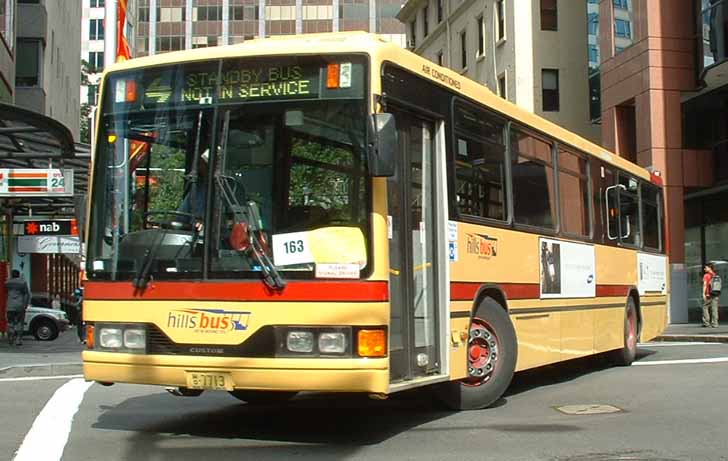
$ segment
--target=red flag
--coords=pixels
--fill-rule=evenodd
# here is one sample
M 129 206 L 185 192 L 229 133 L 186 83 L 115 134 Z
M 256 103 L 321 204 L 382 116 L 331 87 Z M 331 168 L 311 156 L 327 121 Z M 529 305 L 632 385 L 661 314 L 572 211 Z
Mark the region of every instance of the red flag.
M 129 45 L 124 33 L 126 20 L 127 0 L 118 0 L 117 7 L 117 55 L 116 60 L 119 62 L 127 60 L 131 58 L 131 53 Z

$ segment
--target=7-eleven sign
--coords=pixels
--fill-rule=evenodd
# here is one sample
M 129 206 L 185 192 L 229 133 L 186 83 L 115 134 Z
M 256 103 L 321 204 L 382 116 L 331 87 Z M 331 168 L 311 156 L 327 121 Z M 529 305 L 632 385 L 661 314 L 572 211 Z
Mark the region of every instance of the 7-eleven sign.
M 73 170 L 69 169 L 0 169 L 0 197 L 19 197 L 42 196 L 73 196 Z

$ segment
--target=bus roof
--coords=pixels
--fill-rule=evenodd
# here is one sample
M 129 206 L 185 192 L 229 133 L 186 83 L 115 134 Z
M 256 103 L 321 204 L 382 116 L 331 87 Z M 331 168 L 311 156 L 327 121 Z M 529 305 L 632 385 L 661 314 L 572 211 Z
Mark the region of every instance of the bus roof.
M 239 44 L 178 51 L 133 59 L 109 66 L 104 73 L 185 62 L 250 56 L 301 55 L 314 55 L 342 53 L 366 53 L 382 62 L 390 61 L 412 72 L 471 100 L 480 102 L 491 109 L 535 130 L 548 134 L 559 141 L 605 161 L 645 180 L 659 182 L 646 170 L 610 152 L 604 148 L 562 127 L 524 109 L 496 95 L 486 87 L 450 69 L 442 67 L 391 42 L 382 36 L 365 32 L 337 32 L 330 33 L 277 36 L 261 39 L 247 40 Z M 436 69 L 438 78 L 431 72 L 423 72 L 423 68 Z

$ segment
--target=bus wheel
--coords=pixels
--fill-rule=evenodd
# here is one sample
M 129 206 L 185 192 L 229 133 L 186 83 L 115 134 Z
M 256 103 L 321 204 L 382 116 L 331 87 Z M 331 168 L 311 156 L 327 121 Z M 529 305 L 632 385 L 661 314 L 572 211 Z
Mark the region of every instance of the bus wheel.
M 514 373 L 517 356 L 517 344 L 515 331 L 506 310 L 492 298 L 486 297 L 479 305 L 471 321 L 467 355 L 468 364 L 468 377 L 461 380 L 444 383 L 436 388 L 438 396 L 448 407 L 458 410 L 480 409 L 490 406 L 501 397 L 510 383 Z
M 614 363 L 619 366 L 627 366 L 631 365 L 635 358 L 636 354 L 638 335 L 638 325 L 636 305 L 634 300 L 630 295 L 625 309 L 624 330 L 624 344 L 623 348 L 613 351 L 612 356 Z
M 293 398 L 298 392 L 286 392 L 266 391 L 244 390 L 234 390 L 228 392 L 234 397 L 251 405 L 261 405 L 281 403 L 285 402 Z

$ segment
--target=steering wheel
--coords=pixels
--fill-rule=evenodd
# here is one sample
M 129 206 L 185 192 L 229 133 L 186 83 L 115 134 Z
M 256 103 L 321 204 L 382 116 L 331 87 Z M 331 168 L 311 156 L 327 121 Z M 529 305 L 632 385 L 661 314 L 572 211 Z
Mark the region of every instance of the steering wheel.
M 153 227 L 158 227 L 163 229 L 189 231 L 195 230 L 194 223 L 199 220 L 196 216 L 190 213 L 167 210 L 162 211 L 151 211 L 144 213 L 144 222 Z

